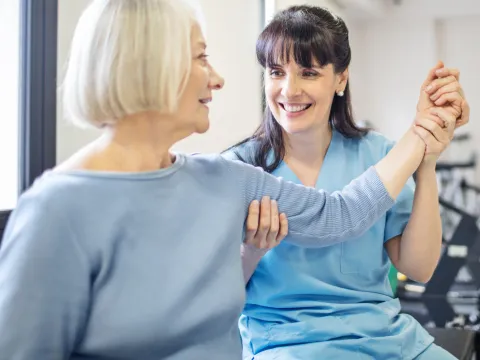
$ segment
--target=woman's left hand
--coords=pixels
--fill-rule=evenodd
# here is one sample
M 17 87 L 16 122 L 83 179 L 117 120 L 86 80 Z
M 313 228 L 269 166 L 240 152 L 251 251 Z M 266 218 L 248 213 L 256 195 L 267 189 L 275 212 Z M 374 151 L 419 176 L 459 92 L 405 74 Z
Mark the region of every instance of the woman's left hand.
M 417 114 L 414 124 L 414 132 L 421 137 L 426 144 L 426 148 L 423 163 L 434 165 L 443 151 L 447 148 L 453 138 L 456 122 L 456 116 L 445 108 L 437 107 L 432 107 Z
M 419 101 L 417 107 L 417 111 L 422 111 L 436 106 L 440 106 L 448 111 L 455 116 L 456 120 L 455 127 L 457 128 L 466 124 L 469 122 L 470 108 L 468 103 L 465 98 L 463 89 L 459 81 L 460 74 L 458 70 L 453 68 L 446 68 L 441 61 L 435 67 L 431 69 L 424 83 L 423 83 Z

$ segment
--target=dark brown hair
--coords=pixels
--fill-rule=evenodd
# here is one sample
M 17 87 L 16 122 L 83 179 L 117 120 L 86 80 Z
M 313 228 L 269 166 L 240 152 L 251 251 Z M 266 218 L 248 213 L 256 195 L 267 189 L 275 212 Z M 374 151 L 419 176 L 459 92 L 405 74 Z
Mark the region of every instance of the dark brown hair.
M 264 69 L 272 66 L 279 61 L 287 64 L 292 53 L 296 63 L 303 67 L 310 68 L 314 58 L 322 67 L 332 63 L 336 75 L 344 72 L 349 66 L 351 59 L 351 51 L 349 43 L 348 30 L 343 20 L 332 14 L 329 10 L 319 7 L 303 5 L 290 7 L 278 13 L 260 34 L 256 44 L 256 50 L 257 60 Z M 231 149 L 250 141 L 255 141 L 255 151 L 252 159 L 244 159 L 237 153 L 240 160 L 262 167 L 265 171 L 270 172 L 274 171 L 282 161 L 285 154 L 285 150 L 282 129 L 276 120 L 267 105 L 262 122 L 252 136 L 235 145 Z M 347 82 L 343 97 L 335 96 L 332 105 L 329 120 L 330 125 L 347 138 L 359 138 L 367 133 L 368 129 L 359 128 L 354 121 L 352 111 L 350 90 Z M 273 149 L 274 157 L 273 162 L 268 161 L 268 154 Z

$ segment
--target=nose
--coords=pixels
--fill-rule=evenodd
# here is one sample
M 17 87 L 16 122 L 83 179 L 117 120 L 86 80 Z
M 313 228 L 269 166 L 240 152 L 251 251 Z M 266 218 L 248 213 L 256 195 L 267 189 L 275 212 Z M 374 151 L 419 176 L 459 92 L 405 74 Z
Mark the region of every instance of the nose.
M 285 77 L 284 82 L 283 80 L 281 95 L 287 99 L 293 98 L 298 95 L 300 94 L 300 88 L 299 88 L 297 80 L 295 76 L 290 75 L 290 76 Z
M 210 65 L 210 75 L 209 88 L 213 90 L 221 90 L 224 86 L 225 81 L 223 77 Z

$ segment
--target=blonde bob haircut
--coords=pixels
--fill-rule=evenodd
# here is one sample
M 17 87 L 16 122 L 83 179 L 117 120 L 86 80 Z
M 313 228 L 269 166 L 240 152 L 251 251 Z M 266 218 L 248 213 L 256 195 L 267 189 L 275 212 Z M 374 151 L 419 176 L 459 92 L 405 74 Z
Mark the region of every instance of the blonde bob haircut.
M 197 6 L 189 0 L 93 0 L 83 13 L 77 25 L 72 42 L 70 54 L 62 87 L 65 116 L 76 124 L 82 126 L 93 126 L 98 128 L 114 124 L 118 120 L 128 115 L 151 110 L 169 114 L 177 110 L 178 102 L 189 76 L 192 58 L 191 49 L 191 27 L 196 23 L 203 27 L 203 20 Z

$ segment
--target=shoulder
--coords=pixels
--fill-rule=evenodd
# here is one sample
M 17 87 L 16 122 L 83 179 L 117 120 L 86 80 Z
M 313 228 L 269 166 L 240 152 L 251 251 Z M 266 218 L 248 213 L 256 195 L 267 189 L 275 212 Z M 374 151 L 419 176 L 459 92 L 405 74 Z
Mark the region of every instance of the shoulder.
M 20 196 L 16 208 L 13 213 L 20 216 L 26 216 L 30 218 L 38 218 L 47 223 L 52 222 L 59 221 L 59 219 L 65 219 L 71 214 L 70 210 L 76 208 L 87 200 L 84 195 L 85 187 L 81 178 L 70 176 L 65 176 L 48 171 L 35 180 L 32 186 L 28 189 Z
M 230 178 L 230 176 L 238 176 L 237 172 L 241 172 L 246 168 L 254 167 L 242 159 L 243 156 L 248 156 L 248 152 L 239 152 L 237 157 L 237 153 L 230 149 L 226 152 L 219 154 L 194 154 L 186 156 L 186 167 L 188 172 L 194 173 L 198 176 L 212 177 L 220 181 L 224 179 Z
M 374 157 L 380 156 L 381 157 L 385 156 L 391 149 L 396 143 L 385 136 L 379 132 L 370 130 L 369 132 L 360 138 L 349 140 L 353 143 L 357 145 L 356 146 L 361 153 L 367 154 Z
M 252 163 L 258 148 L 258 141 L 256 140 L 250 139 L 238 145 L 236 145 L 226 150 L 221 154 L 225 159 L 232 160 L 239 160 L 246 163 Z

